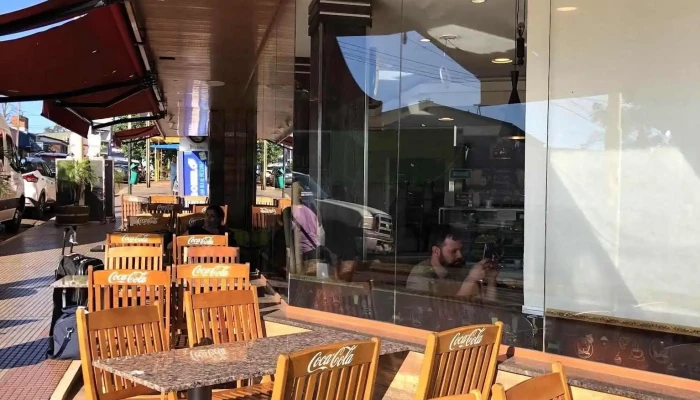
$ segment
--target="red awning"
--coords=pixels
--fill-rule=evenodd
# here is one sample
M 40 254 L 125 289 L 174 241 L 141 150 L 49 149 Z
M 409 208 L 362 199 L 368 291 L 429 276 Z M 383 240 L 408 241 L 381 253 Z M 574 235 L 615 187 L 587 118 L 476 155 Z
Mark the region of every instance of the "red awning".
M 77 116 L 66 108 L 56 106 L 51 102 L 44 102 L 41 115 L 65 128 L 82 136 L 87 137 L 90 125 L 87 121 Z
M 158 114 L 160 109 L 152 87 L 153 81 L 147 82 L 144 65 L 136 50 L 122 5 L 114 4 L 93 9 L 85 16 L 48 30 L 25 37 L 0 43 L 0 66 L 0 94 L 14 98 L 33 96 L 53 99 L 45 101 L 44 116 L 73 131 L 68 125 L 77 126 L 86 124 L 81 117 L 90 121 L 132 114 L 151 113 Z M 55 110 L 64 105 L 74 111 L 65 113 Z M 60 96 L 60 101 L 54 100 L 57 94 L 72 93 L 72 97 Z M 111 87 L 109 91 L 94 91 L 100 88 Z M 74 93 L 88 88 L 89 92 Z M 83 127 L 79 133 L 87 132 Z
M 150 126 L 137 128 L 122 131 L 114 133 L 113 139 L 116 146 L 120 146 L 122 142 L 125 142 L 141 140 L 161 135 L 160 132 L 155 124 Z

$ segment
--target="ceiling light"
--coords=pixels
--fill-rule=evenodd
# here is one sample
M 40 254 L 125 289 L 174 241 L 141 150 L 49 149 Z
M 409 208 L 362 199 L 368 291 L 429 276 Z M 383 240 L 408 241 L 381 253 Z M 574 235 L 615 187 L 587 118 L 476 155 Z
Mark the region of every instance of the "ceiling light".
M 454 121 L 454 119 L 449 117 L 442 117 L 437 120 L 441 121 Z
M 512 59 L 508 58 L 496 58 L 492 60 L 492 63 L 497 64 L 507 64 L 512 62 Z
M 90 53 L 95 54 L 97 53 L 97 50 L 94 50 Z
M 472 3 L 477 4 L 485 3 L 487 1 L 485 0 L 471 0 Z
M 421 125 L 422 127 L 426 127 L 426 124 L 422 123 Z
M 429 42 L 432 40 L 425 38 L 419 40 L 422 42 Z
M 225 84 L 225 82 L 213 80 L 210 80 L 206 83 L 211 87 L 217 87 L 224 86 Z
M 557 8 L 557 11 L 563 12 L 567 12 L 574 11 L 578 9 L 579 8 L 571 6 L 567 6 L 565 7 L 561 7 Z

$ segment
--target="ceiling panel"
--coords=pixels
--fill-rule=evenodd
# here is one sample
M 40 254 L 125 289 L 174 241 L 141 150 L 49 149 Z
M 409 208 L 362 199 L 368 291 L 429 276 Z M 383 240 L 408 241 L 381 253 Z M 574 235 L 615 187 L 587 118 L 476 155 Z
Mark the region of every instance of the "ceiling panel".
M 201 107 L 228 112 L 242 109 L 251 110 L 259 108 L 254 96 L 244 94 L 246 90 L 260 94 L 259 85 L 261 80 L 273 86 L 262 91 L 263 96 L 272 96 L 274 105 L 285 111 L 266 113 L 262 126 L 258 127 L 259 134 L 266 129 L 277 125 L 277 120 L 287 111 L 291 116 L 293 73 L 289 74 L 289 84 L 283 71 L 293 71 L 294 45 L 294 0 L 140 0 L 133 3 L 150 54 L 155 64 L 168 106 L 169 117 L 160 123 L 166 136 L 182 135 L 184 130 L 177 130 L 177 122 L 202 113 Z M 289 85 L 289 96 L 278 85 Z M 259 70 L 252 78 L 257 58 Z M 193 108 L 192 97 L 197 97 L 197 104 Z

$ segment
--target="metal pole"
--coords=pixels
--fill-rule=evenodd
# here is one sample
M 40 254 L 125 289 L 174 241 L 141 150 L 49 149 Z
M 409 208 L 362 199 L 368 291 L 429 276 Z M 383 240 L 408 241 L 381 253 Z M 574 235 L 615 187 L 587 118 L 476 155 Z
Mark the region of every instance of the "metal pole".
M 128 194 L 131 195 L 132 193 L 131 173 L 132 161 L 132 144 L 130 141 L 128 144 L 128 166 L 127 170 L 128 190 Z
M 285 198 L 286 180 L 287 159 L 287 149 L 284 147 L 282 147 L 283 155 L 283 164 L 282 173 L 284 185 L 283 183 L 282 188 L 282 194 L 281 198 L 283 199 Z
M 261 172 L 261 189 L 264 190 L 266 189 L 266 182 L 267 160 L 267 140 L 263 140 L 263 154 Z M 272 177 L 273 179 L 273 188 L 274 186 L 274 177 Z
M 150 168 L 151 144 L 151 140 L 149 137 L 146 142 L 146 187 L 150 189 Z

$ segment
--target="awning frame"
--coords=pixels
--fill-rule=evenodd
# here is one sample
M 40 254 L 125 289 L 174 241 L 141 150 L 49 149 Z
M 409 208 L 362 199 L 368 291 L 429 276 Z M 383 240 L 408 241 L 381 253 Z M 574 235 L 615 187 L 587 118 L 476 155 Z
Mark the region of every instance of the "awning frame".
M 149 74 L 144 77 L 122 82 L 118 82 L 94 86 L 86 88 L 74 90 L 66 92 L 41 95 L 21 96 L 14 96 L 0 97 L 0 103 L 20 102 L 31 101 L 56 100 L 56 105 L 64 107 L 64 103 L 60 100 L 69 98 L 83 96 L 102 92 L 117 89 L 135 86 L 143 88 L 147 88 L 157 82 L 157 78 L 152 74 Z
M 160 119 L 164 118 L 165 114 L 164 113 L 160 113 L 154 115 L 142 117 L 137 117 L 117 119 L 107 122 L 93 125 L 93 130 L 95 130 L 111 126 L 118 124 L 125 123 L 156 121 Z

